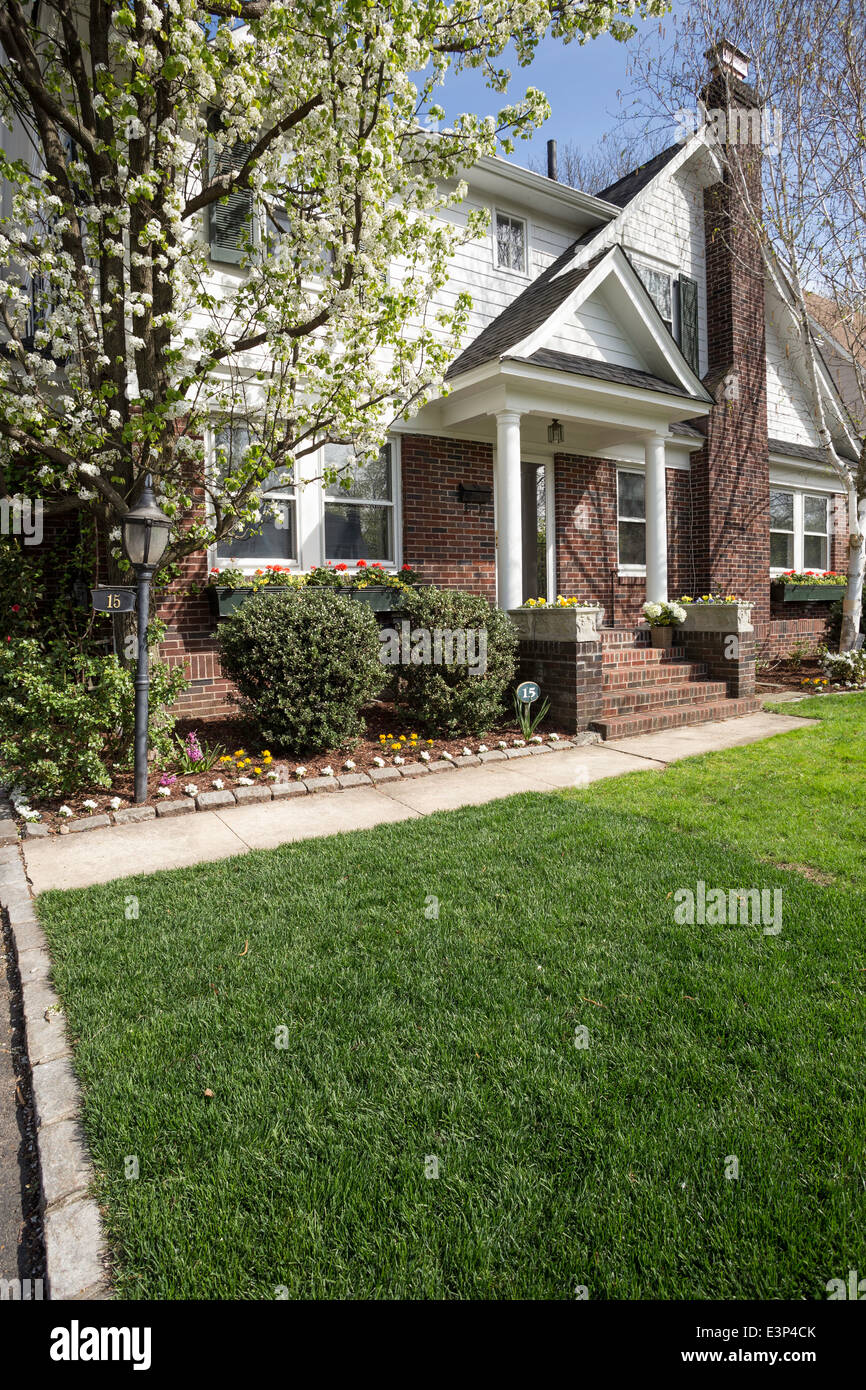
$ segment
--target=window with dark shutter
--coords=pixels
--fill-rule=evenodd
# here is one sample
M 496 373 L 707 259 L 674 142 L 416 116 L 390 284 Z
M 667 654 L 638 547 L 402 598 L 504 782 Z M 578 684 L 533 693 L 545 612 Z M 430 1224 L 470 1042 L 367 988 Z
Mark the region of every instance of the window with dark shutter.
M 251 191 L 235 189 L 226 199 L 215 202 L 206 209 L 208 238 L 211 259 L 217 262 L 239 264 L 242 259 L 245 243 L 252 237 L 253 197 Z M 252 148 L 251 142 L 236 141 L 232 147 L 216 148 L 213 141 L 208 139 L 208 171 L 210 179 L 242 169 Z
M 679 281 L 680 336 L 680 344 L 683 354 L 695 372 L 699 374 L 698 290 L 697 281 L 680 274 Z

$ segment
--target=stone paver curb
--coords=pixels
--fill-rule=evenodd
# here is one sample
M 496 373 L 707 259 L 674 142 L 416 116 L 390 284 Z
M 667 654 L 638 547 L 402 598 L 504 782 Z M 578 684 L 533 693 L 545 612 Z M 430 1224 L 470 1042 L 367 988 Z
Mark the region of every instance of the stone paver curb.
M 80 1101 L 62 1009 L 51 982 L 51 962 L 45 937 L 36 919 L 20 854 L 16 849 L 14 858 L 5 856 L 0 864 L 0 904 L 7 911 L 21 978 L 27 1052 L 30 1063 L 39 1159 L 48 1298 L 55 1300 L 111 1298 L 105 1264 L 105 1244 L 99 1208 L 88 1194 L 94 1176 L 79 1119 Z M 81 829 L 110 824 L 107 815 L 80 822 Z

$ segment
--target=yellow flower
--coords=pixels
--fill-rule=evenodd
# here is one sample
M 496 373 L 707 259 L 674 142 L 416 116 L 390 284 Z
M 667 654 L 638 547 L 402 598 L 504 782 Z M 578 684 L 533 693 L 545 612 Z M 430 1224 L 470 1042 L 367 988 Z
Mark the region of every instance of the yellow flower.
M 399 752 L 401 746 L 399 742 L 393 742 L 391 745 L 391 751 Z
M 426 742 L 428 746 L 432 746 L 434 741 L 433 740 L 428 738 Z
M 260 767 L 256 767 L 255 766 L 254 771 L 256 775 L 261 775 L 261 769 Z

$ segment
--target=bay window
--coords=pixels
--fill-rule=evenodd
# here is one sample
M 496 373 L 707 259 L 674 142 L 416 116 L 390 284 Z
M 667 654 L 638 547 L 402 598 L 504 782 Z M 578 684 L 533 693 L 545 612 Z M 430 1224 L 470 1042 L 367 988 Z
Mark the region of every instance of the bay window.
M 829 496 L 790 488 L 770 488 L 770 572 L 790 570 L 827 570 L 830 559 L 830 522 L 831 512 Z

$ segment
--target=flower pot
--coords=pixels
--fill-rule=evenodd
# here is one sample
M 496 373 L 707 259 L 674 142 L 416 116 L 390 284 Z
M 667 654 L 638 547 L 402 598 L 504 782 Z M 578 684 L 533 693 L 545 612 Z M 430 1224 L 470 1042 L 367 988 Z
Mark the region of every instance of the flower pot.
M 771 599 L 775 602 L 789 603 L 820 602 L 835 602 L 845 598 L 847 591 L 847 584 L 832 585 L 786 584 L 771 584 Z
M 751 620 L 752 602 L 734 601 L 729 603 L 719 603 L 681 602 L 680 606 L 684 608 L 686 615 L 685 622 L 679 626 L 682 632 L 705 632 L 748 633 L 753 631 Z
M 675 645 L 674 640 L 675 627 L 671 624 L 665 625 L 657 625 L 650 628 L 651 647 L 668 649 Z
M 509 610 L 509 616 L 521 639 L 532 641 L 553 641 L 600 642 L 599 630 L 603 611 L 600 606 L 583 608 L 550 606 L 542 608 L 521 608 Z

